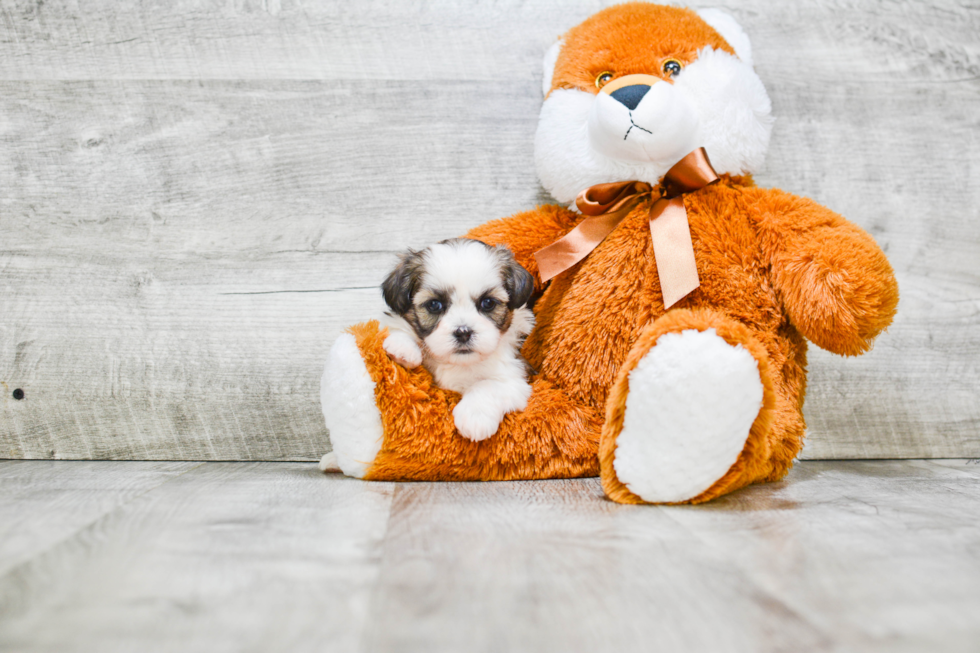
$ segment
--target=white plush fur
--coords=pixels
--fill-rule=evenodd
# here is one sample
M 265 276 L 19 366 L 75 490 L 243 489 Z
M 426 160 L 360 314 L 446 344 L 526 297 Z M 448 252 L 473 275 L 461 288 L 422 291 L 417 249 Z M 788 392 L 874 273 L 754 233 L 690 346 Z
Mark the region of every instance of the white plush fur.
M 419 308 L 433 296 L 432 289 L 447 290 L 449 306 L 432 332 L 421 339 L 408 321 L 399 316 L 387 314 L 384 321 L 390 334 L 382 345 L 392 358 L 411 368 L 421 363 L 431 372 L 438 386 L 461 393 L 463 397 L 454 410 L 454 422 L 461 435 L 475 441 L 486 439 L 494 434 L 506 413 L 524 409 L 532 390 L 526 379 L 526 367 L 519 355 L 520 344 L 533 327 L 534 317 L 530 309 L 523 306 L 512 311 L 510 323 L 504 331 L 478 309 L 476 301 L 489 295 L 506 306 L 509 298 L 503 285 L 500 263 L 482 243 L 471 241 L 455 241 L 450 244 L 438 243 L 424 250 L 424 272 L 419 290 L 412 302 Z M 463 351 L 452 333 L 462 326 L 471 329 L 473 335 Z
M 722 37 L 735 51 L 739 59 L 750 66 L 753 66 L 752 51 L 750 40 L 736 20 L 728 13 L 719 9 L 710 8 L 700 10 L 696 12 L 704 21 L 719 33 Z
M 744 347 L 730 345 L 712 329 L 702 331 L 692 330 L 663 335 L 631 372 L 623 429 L 618 437 L 614 465 L 617 476 L 632 492 L 649 502 L 674 502 L 687 500 L 701 494 L 726 473 L 742 451 L 751 426 L 762 407 L 763 389 L 756 360 Z
M 370 468 L 382 445 L 383 435 L 380 413 L 375 402 L 375 385 L 367 370 L 353 335 L 344 333 L 336 341 L 330 351 L 321 380 L 321 405 L 333 448 L 321 461 L 321 470 L 330 471 L 335 464 L 348 476 L 363 478 Z
M 700 127 L 699 140 L 705 148 L 714 167 L 719 173 L 750 174 L 757 172 L 764 164 L 774 120 L 771 115 L 771 103 L 761 80 L 749 65 L 723 51 L 706 48 L 699 53 L 698 60 L 685 68 L 677 77 L 673 85 L 685 95 L 698 112 Z
M 535 160 L 541 184 L 560 202 L 568 204 L 584 189 L 595 184 L 638 179 L 655 185 L 677 161 L 696 147 L 704 146 L 715 169 L 720 173 L 743 174 L 756 172 L 763 165 L 772 127 L 771 104 L 762 82 L 749 64 L 726 52 L 706 47 L 700 51 L 697 60 L 684 68 L 673 81 L 656 83 L 632 112 L 605 93 L 595 94 L 574 89 L 556 89 L 544 100 L 535 139 Z
M 631 110 L 608 94 L 602 93 L 596 96 L 590 112 L 588 132 L 591 146 L 596 151 L 610 158 L 660 168 L 669 167 L 695 148 L 700 146 L 697 113 L 686 97 L 672 84 L 661 82 L 653 85 L 636 108 Z
M 558 58 L 563 41 L 560 39 L 549 48 L 544 57 L 543 64 L 543 75 L 542 86 L 543 94 L 545 97 L 549 93 L 552 83 L 554 69 Z
M 331 473 L 342 472 L 342 471 L 337 460 L 337 454 L 332 451 L 323 456 L 320 460 L 318 466 L 320 470 L 325 473 Z

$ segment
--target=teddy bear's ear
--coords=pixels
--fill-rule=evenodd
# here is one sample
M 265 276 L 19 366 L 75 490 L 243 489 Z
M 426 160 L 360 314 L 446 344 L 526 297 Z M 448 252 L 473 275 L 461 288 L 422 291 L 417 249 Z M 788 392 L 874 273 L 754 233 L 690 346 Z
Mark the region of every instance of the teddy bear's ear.
M 551 89 L 552 81 L 555 67 L 563 42 L 560 38 L 549 48 L 544 57 L 543 62 L 543 76 L 542 87 L 544 96 L 547 96 Z
M 739 59 L 750 66 L 753 66 L 751 44 L 748 37 L 734 18 L 730 14 L 718 9 L 703 9 L 696 12 L 709 26 L 717 31 L 734 50 Z

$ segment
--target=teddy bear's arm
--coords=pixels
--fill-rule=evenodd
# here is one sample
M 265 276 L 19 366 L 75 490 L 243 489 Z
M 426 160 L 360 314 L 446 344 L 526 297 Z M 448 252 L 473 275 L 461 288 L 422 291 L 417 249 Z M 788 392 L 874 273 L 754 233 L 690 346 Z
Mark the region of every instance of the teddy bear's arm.
M 573 229 L 581 216 L 557 205 L 542 205 L 533 210 L 516 214 L 510 217 L 489 222 L 475 228 L 467 233 L 466 237 L 480 240 L 491 245 L 504 244 L 512 250 L 517 261 L 531 273 L 535 280 L 535 291 L 541 291 L 543 287 L 534 253 L 557 240 Z
M 875 337 L 891 323 L 897 309 L 898 289 L 893 270 L 884 254 L 869 234 L 843 217 L 812 201 L 777 190 L 752 188 L 749 192 L 764 249 L 771 266 L 773 282 L 793 323 L 805 337 L 822 348 L 841 355 L 857 355 L 870 350 Z

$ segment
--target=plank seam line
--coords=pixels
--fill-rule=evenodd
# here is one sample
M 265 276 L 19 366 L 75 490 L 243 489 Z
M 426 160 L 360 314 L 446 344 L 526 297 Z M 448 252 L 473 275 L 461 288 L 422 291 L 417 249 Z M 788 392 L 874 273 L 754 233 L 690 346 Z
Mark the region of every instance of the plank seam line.
M 404 483 L 395 483 L 392 490 L 388 506 L 389 513 L 385 522 L 384 531 L 381 535 L 378 544 L 379 550 L 375 576 L 370 585 L 369 596 L 367 603 L 367 610 L 368 618 L 358 634 L 358 651 L 365 651 L 369 649 L 370 639 L 374 629 L 368 627 L 371 621 L 370 616 L 375 614 L 379 603 L 383 600 L 384 582 L 383 576 L 385 569 L 386 551 L 389 541 L 388 537 L 394 517 L 394 511 L 397 496 L 404 491 Z
M 702 531 L 693 529 L 681 520 L 677 519 L 671 506 L 653 506 L 663 513 L 669 520 L 688 533 L 703 546 L 714 554 L 720 553 L 728 566 L 737 570 L 742 579 L 743 586 L 752 590 L 756 596 L 772 602 L 787 615 L 810 628 L 811 632 L 821 640 L 822 644 L 820 650 L 833 643 L 833 636 L 828 634 L 826 624 L 816 623 L 805 611 L 793 606 L 787 598 L 778 594 L 764 584 L 757 581 L 738 558 L 729 551 L 712 542 Z M 690 506 L 677 506 L 682 512 L 693 507 Z M 743 597 L 753 600 L 753 595 L 746 593 Z
M 326 293 L 341 292 L 355 290 L 369 290 L 376 289 L 378 286 L 362 286 L 360 287 L 346 287 L 331 289 L 297 290 L 254 291 L 240 292 L 225 292 L 217 293 L 220 295 L 264 295 L 290 293 Z

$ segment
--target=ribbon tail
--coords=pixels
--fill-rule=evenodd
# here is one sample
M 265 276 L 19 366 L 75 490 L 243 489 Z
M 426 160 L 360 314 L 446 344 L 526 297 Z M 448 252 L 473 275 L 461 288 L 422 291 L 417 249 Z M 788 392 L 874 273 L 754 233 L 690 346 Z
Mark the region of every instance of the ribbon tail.
M 545 283 L 583 259 L 591 252 L 591 248 L 585 249 L 580 248 L 573 242 L 569 242 L 565 240 L 567 236 L 534 253 L 534 257 L 538 265 L 541 282 Z
M 658 200 L 652 208 L 650 226 L 654 252 L 659 276 L 665 310 L 670 307 L 699 287 L 700 284 L 688 220 L 682 197 Z
M 617 211 L 587 218 L 577 225 L 574 229 L 552 244 L 535 252 L 534 257 L 537 261 L 542 284 L 576 264 L 587 256 L 611 233 L 636 205 L 641 198 L 636 198 Z

